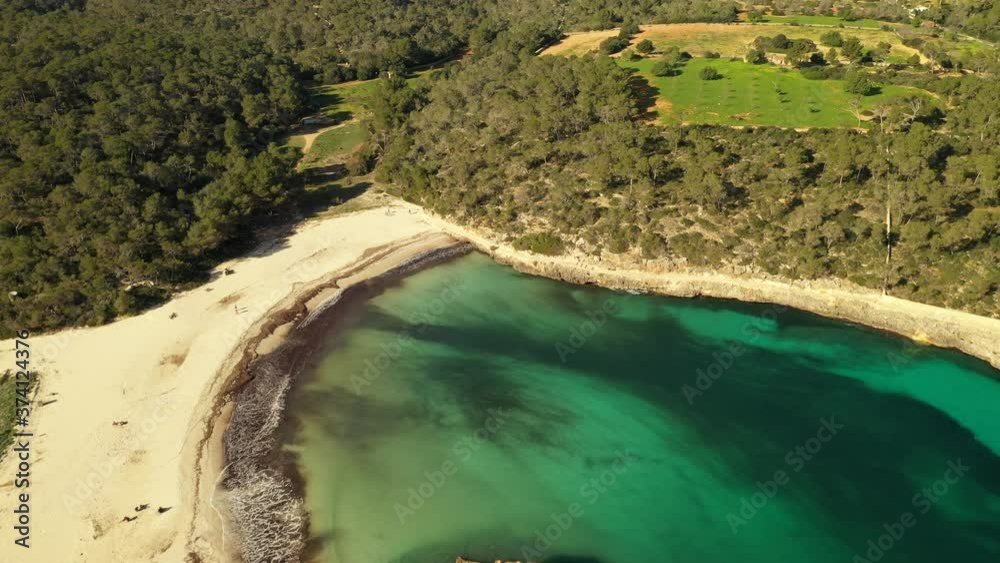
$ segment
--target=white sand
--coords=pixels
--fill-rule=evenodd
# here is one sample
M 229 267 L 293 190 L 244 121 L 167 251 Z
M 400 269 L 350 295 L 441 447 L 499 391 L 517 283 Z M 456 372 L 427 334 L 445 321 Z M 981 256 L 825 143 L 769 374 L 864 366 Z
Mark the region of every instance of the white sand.
M 307 223 L 284 242 L 219 266 L 236 270 L 144 314 L 105 326 L 30 338 L 33 367 L 42 374 L 29 429 L 37 435 L 32 442 L 31 549 L 16 548 L 9 516 L 18 489 L 13 488 L 14 461 L 10 455 L 0 465 L 0 523 L 0 559 L 3 563 L 126 562 L 183 562 L 193 535 L 198 546 L 211 550 L 219 522 L 200 511 L 195 523 L 195 469 L 211 408 L 223 379 L 220 368 L 250 327 L 290 293 L 356 262 L 367 249 L 433 235 L 424 214 L 401 210 L 389 216 L 383 207 Z M 13 340 L 0 342 L 0 366 L 14 366 Z M 137 514 L 133 507 L 149 503 L 149 509 Z M 125 524 L 122 517 L 139 515 L 138 520 Z M 163 514 L 156 513 L 160 506 L 174 508 Z M 128 420 L 127 426 L 115 427 L 112 422 Z M 202 461 L 217 465 L 219 459 Z M 38 408 L 40 402 L 56 401 Z

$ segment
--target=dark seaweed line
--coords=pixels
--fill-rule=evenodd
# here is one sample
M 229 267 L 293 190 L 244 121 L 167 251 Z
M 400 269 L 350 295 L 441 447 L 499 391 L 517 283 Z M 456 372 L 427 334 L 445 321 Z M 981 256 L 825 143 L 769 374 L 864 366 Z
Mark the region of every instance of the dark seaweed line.
M 473 247 L 465 242 L 422 253 L 383 273 L 345 288 L 333 297 L 337 302 L 327 307 L 303 326 L 308 316 L 304 303 L 323 291 L 335 286 L 338 280 L 378 260 L 384 254 L 371 259 L 300 297 L 292 307 L 277 314 L 269 329 L 263 331 L 257 342 L 283 324 L 294 322 L 295 326 L 279 347 L 270 353 L 241 362 L 233 378 L 238 387 L 232 394 L 234 413 L 223 435 L 224 455 L 229 471 L 222 485 L 226 491 L 235 532 L 242 542 L 240 556 L 246 563 L 271 562 L 294 563 L 317 554 L 321 546 L 309 540 L 309 520 L 305 510 L 303 481 L 294 456 L 280 449 L 279 431 L 285 421 L 285 396 L 311 356 L 321 347 L 330 326 L 345 305 L 359 299 L 366 299 L 405 277 L 469 253 Z

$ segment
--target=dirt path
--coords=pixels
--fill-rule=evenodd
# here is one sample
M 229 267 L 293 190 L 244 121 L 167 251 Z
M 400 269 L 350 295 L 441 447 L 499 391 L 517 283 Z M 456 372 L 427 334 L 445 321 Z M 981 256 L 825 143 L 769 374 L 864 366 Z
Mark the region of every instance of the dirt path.
M 344 127 L 357 121 L 358 119 L 354 118 L 349 120 L 330 126 L 319 129 L 312 133 L 301 135 L 295 135 L 302 137 L 304 141 L 302 149 L 304 155 L 309 153 L 316 139 L 322 134 L 332 130 Z

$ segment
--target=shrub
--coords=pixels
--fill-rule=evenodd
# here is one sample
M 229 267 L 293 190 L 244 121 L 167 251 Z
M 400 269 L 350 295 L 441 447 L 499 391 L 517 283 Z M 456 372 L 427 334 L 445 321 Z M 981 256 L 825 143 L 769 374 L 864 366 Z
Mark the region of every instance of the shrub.
M 640 236 L 640 247 L 643 258 L 652 259 L 663 256 L 667 253 L 668 247 L 667 242 L 660 234 L 648 229 Z
M 637 44 L 635 48 L 639 53 L 648 54 L 654 52 L 655 48 L 654 44 L 648 39 L 644 39 Z
M 753 64 L 763 64 L 767 62 L 766 52 L 762 49 L 756 48 L 758 49 L 752 49 L 747 53 L 746 58 L 746 62 Z
M 700 79 L 708 81 L 717 80 L 723 77 L 716 68 L 712 67 L 705 67 L 700 70 L 699 75 Z
M 633 21 L 627 21 L 623 23 L 620 29 L 618 37 L 621 38 L 628 39 L 640 32 L 639 26 Z
M 844 42 L 843 37 L 840 32 L 835 31 L 831 31 L 826 33 L 822 34 L 820 40 L 823 45 L 834 47 L 839 47 L 843 46 Z
M 811 80 L 820 80 L 843 79 L 847 71 L 842 67 L 834 67 L 814 66 L 812 67 L 806 67 L 801 69 L 802 76 Z
M 704 54 L 704 58 L 709 59 L 717 59 L 721 58 L 721 54 L 718 52 L 710 51 L 706 51 Z
M 829 66 L 812 66 L 800 69 L 802 76 L 808 79 L 813 80 L 843 79 L 846 73 L 846 69 L 843 67 Z
M 875 84 L 866 73 L 853 71 L 847 74 L 844 88 L 846 92 L 863 96 L 873 95 L 877 88 Z
M 534 234 L 523 235 L 514 242 L 514 247 L 519 250 L 526 250 L 540 254 L 547 255 L 557 255 L 562 254 L 565 250 L 565 246 L 561 238 L 550 233 L 532 233 Z
M 626 38 L 618 37 L 611 37 L 601 42 L 599 48 L 601 53 L 608 55 L 619 52 L 628 47 L 630 41 Z

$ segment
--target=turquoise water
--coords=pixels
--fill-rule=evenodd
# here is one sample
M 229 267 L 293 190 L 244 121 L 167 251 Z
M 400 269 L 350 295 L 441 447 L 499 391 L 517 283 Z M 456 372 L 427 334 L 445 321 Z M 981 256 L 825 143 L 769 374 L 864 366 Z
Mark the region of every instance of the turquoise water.
M 323 542 L 321 561 L 343 563 L 452 562 L 458 554 L 488 562 L 498 558 L 554 562 L 620 563 L 646 561 L 687 563 L 778 562 L 1000 562 L 1000 384 L 992 368 L 956 353 L 913 345 L 902 339 L 781 307 L 631 295 L 528 277 L 473 254 L 415 275 L 370 300 L 345 307 L 320 359 L 289 399 L 289 412 L 300 425 L 292 449 L 299 452 L 314 535 Z

